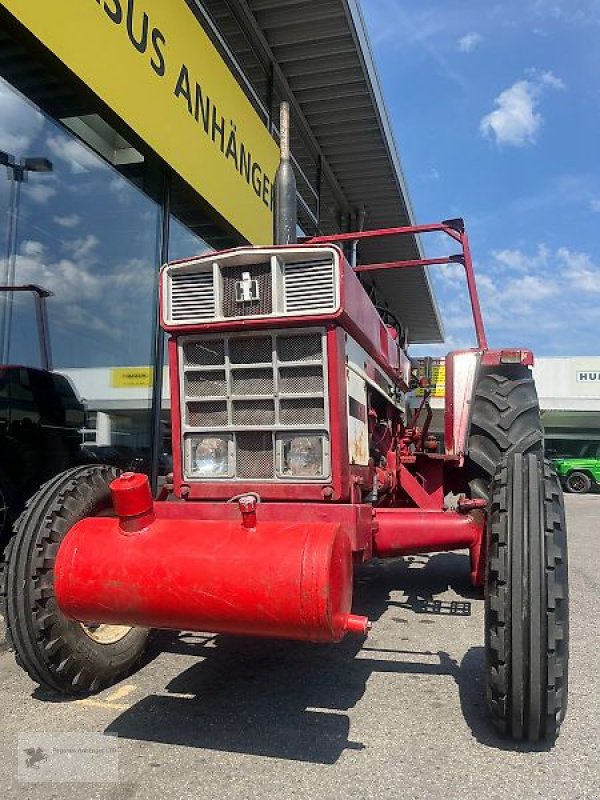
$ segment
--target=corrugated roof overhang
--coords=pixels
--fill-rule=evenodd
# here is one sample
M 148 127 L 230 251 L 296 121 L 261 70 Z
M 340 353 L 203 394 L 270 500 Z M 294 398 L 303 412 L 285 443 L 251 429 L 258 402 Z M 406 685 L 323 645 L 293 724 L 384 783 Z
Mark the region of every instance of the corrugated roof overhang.
M 340 212 L 366 208 L 366 227 L 373 229 L 411 224 L 415 221 L 358 0 L 203 0 L 250 80 L 256 86 L 264 79 L 264 65 L 256 65 L 256 46 L 261 47 L 291 94 L 289 98 L 310 131 L 322 162 L 324 180 L 321 189 L 320 228 L 325 233 L 340 231 Z M 414 270 L 372 273 L 368 280 L 374 282 L 379 294 L 408 328 L 412 342 L 434 342 L 443 340 L 441 323 L 427 270 L 419 268 Z M 414 236 L 365 242 L 360 245 L 359 258 L 362 263 L 418 258 L 422 255 L 419 242 Z M 248 33 L 252 26 L 255 38 L 249 48 Z M 301 163 L 302 159 L 293 140 L 293 151 Z

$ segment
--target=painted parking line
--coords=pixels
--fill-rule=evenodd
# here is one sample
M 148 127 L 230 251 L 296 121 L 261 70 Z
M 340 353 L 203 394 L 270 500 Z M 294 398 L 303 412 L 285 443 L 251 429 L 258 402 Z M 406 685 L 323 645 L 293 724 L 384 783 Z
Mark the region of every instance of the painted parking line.
M 116 702 L 123 699 L 133 692 L 137 687 L 132 684 L 127 684 L 119 687 L 103 698 L 84 698 L 74 701 L 79 705 L 90 707 L 106 709 L 121 710 L 129 708 L 131 704 Z

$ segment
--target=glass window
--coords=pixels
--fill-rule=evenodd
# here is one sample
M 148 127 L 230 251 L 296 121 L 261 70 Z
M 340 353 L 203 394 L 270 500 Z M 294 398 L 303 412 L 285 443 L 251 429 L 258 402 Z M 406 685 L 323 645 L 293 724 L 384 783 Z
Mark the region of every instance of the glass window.
M 2 83 L 0 103 L 4 111 L 9 104 L 13 120 L 18 118 L 22 134 L 8 142 L 0 124 L 0 148 L 20 159 L 27 156 L 43 156 L 53 161 L 52 173 L 31 173 L 21 185 L 14 277 L 14 284 L 36 284 L 53 293 L 46 302 L 54 370 L 65 378 L 48 384 L 48 393 L 65 412 L 66 428 L 77 425 L 78 450 L 71 453 L 73 460 L 109 462 L 119 467 L 149 469 L 151 384 L 158 260 L 158 237 L 161 208 L 140 189 L 60 125 L 38 111 L 20 95 Z M 12 303 L 0 301 L 0 320 L 8 307 L 10 320 L 8 364 L 40 367 L 40 351 L 32 296 L 20 294 Z M 0 180 L 1 257 L 6 254 L 6 210 L 11 184 L 10 172 L 1 171 Z M 143 161 L 127 167 L 138 185 L 145 186 L 149 169 Z M 45 427 L 37 408 L 27 411 L 20 400 L 19 413 L 31 424 Z M 86 417 L 71 410 L 83 407 Z
M 169 261 L 173 261 L 200 255 L 210 251 L 209 245 L 186 227 L 175 217 L 171 215 L 170 222 L 169 251 Z

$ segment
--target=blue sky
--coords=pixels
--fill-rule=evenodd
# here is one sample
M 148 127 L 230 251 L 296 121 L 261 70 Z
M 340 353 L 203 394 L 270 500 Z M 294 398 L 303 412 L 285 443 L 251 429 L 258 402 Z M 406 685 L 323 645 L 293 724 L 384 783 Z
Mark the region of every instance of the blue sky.
M 600 158 L 600 2 L 596 0 L 508 0 L 501 2 L 420 0 L 362 0 L 362 6 L 415 213 L 420 223 L 463 215 L 470 234 L 490 344 L 526 346 L 544 356 L 600 353 Z M 435 352 L 474 344 L 461 267 L 433 268 L 431 272 L 445 325 L 446 343 Z M 448 245 L 427 238 L 424 242 L 429 256 L 448 251 Z
M 423 222 L 463 215 L 470 234 L 491 346 L 527 346 L 540 355 L 600 354 L 600 253 L 597 246 L 600 223 L 600 0 L 504 0 L 500 3 L 477 0 L 361 0 L 417 220 Z M 156 262 L 157 208 L 111 168 L 0 82 L 0 148 L 18 155 L 44 153 L 55 162 L 52 175 L 35 176 L 25 185 L 21 210 L 18 279 L 36 281 L 56 291 L 49 305 L 56 362 L 60 366 L 100 366 L 147 363 L 150 356 L 151 298 Z M 473 345 L 472 325 L 461 268 L 456 265 L 431 269 L 446 333 L 446 345 L 424 348 L 433 355 Z M 202 245 L 179 227 L 174 230 L 172 255 L 179 258 L 197 251 Z M 451 243 L 425 239 L 428 255 L 447 253 Z M 0 176 L 0 221 L 5 219 L 7 182 Z M 105 302 L 107 280 L 113 288 L 110 303 Z M 3 223 L 0 227 L 0 253 L 5 251 Z M 15 344 L 31 341 L 31 337 L 16 337 Z

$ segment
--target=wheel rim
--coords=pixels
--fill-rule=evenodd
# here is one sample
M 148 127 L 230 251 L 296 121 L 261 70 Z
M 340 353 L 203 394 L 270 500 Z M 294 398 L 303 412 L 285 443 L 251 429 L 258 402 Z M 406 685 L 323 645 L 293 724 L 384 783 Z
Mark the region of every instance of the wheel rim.
M 571 490 L 575 492 L 580 492 L 585 491 L 586 483 L 582 475 L 574 475 L 569 477 L 568 481 L 568 485 Z
M 87 636 L 94 641 L 100 644 L 114 644 L 120 641 L 132 630 L 132 626 L 104 624 L 92 624 L 88 625 L 81 623 L 81 627 Z

